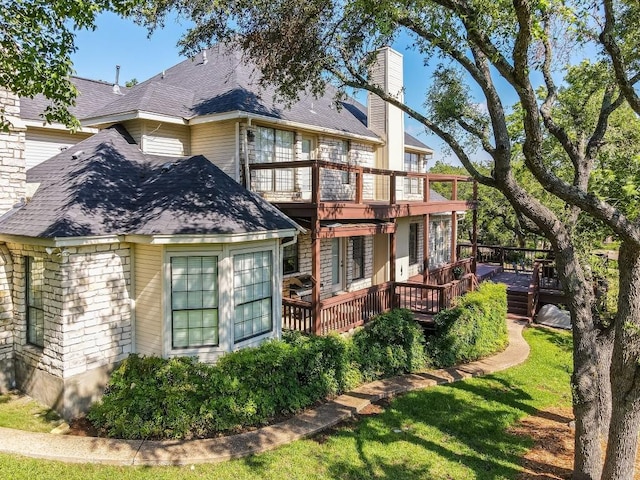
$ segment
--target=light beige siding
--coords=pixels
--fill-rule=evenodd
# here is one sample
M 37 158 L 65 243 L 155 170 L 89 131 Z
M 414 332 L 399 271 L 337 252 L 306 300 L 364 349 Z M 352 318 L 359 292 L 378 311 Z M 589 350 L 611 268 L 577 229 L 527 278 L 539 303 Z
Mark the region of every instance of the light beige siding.
M 143 245 L 136 245 L 134 258 L 135 267 L 136 329 L 136 352 L 145 355 L 162 355 L 163 310 L 162 303 L 162 247 Z
M 130 120 L 121 123 L 140 147 L 142 138 L 143 126 L 144 121 L 137 119 L 135 120 Z
M 37 165 L 66 149 L 91 136 L 91 134 L 78 132 L 74 134 L 64 131 L 59 131 L 51 129 L 37 128 L 29 127 L 26 133 L 26 141 L 25 150 L 26 168 L 28 169 Z
M 140 146 L 145 153 L 172 156 L 182 156 L 190 154 L 190 135 L 188 126 L 152 121 L 145 121 L 142 124 L 142 130 Z
M 238 163 L 236 157 L 236 127 L 234 121 L 194 125 L 191 128 L 191 149 L 193 155 L 203 155 L 230 176 L 237 180 L 237 168 Z

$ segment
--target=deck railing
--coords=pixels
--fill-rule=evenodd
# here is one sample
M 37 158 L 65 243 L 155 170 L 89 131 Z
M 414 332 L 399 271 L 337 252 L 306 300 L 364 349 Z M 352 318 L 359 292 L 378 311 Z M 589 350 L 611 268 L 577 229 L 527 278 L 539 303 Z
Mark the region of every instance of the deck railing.
M 249 185 L 252 190 L 261 194 L 270 201 L 278 203 L 298 202 L 309 202 L 315 204 L 322 202 L 349 201 L 361 204 L 366 201 L 386 202 L 393 206 L 399 200 L 430 202 L 431 183 L 451 184 L 449 198 L 444 201 L 469 202 L 473 199 L 458 199 L 458 182 L 472 182 L 472 178 L 459 175 L 435 174 L 390 170 L 318 160 L 297 161 L 262 163 L 253 163 L 248 165 Z M 411 192 L 405 192 L 404 179 L 400 185 L 397 178 L 413 180 L 420 188 L 410 188 Z
M 474 289 L 475 279 L 474 274 L 467 274 L 460 279 L 441 285 L 430 285 L 408 282 L 389 282 L 361 290 L 324 299 L 320 303 L 320 324 L 317 329 L 313 323 L 312 306 L 311 302 L 287 298 L 283 298 L 283 329 L 297 330 L 309 333 L 326 334 L 332 332 L 344 332 L 364 324 L 375 316 L 395 308 L 406 308 L 416 313 L 434 315 L 444 309 L 451 307 L 454 299 Z
M 323 334 L 331 332 L 343 332 L 364 324 L 372 318 L 393 308 L 393 282 L 388 282 L 376 286 L 326 299 L 321 301 L 320 308 L 321 312 L 320 317 L 321 324 L 318 333 Z
M 464 258 L 452 264 L 448 264 L 444 266 L 429 271 L 427 276 L 426 283 L 434 285 L 443 285 L 451 282 L 457 279 L 456 276 L 456 269 L 459 267 L 462 271 L 458 278 L 460 278 L 465 275 L 472 273 L 473 263 L 473 258 Z
M 509 271 L 517 273 L 532 273 L 534 264 L 538 260 L 554 258 L 552 250 L 497 246 L 483 245 L 477 245 L 477 254 L 476 259 L 480 263 L 500 265 L 504 271 Z M 457 244 L 457 258 L 472 257 L 472 245 L 468 244 Z
M 297 299 L 283 297 L 282 302 L 282 329 L 287 330 L 294 330 L 309 333 L 313 333 L 313 326 L 312 307 L 311 303 Z

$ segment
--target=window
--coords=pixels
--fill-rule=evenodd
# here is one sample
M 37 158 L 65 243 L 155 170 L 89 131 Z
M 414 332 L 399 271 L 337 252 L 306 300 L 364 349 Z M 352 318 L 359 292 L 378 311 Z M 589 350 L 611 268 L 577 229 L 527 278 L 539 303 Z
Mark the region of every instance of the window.
M 234 339 L 236 343 L 271 331 L 273 327 L 272 316 L 272 255 L 270 251 L 262 251 L 243 254 L 238 254 L 233 256 L 234 278 Z
M 27 343 L 40 347 L 44 347 L 44 318 L 43 297 L 44 275 L 44 263 L 43 258 L 25 257 L 26 291 L 26 311 L 27 333 Z
M 173 256 L 170 263 L 171 273 L 172 342 L 172 348 L 187 348 L 209 346 L 217 346 L 219 342 L 217 256 Z
M 412 265 L 418 263 L 418 231 L 419 223 L 410 223 L 409 228 L 409 264 Z
M 289 274 L 297 272 L 299 268 L 298 263 L 298 246 L 297 242 L 292 244 L 284 247 L 283 250 L 283 274 Z
M 264 127 L 256 127 L 255 144 L 255 159 L 256 163 L 288 162 L 294 160 L 294 133 L 289 131 L 285 131 Z M 294 191 L 294 180 L 293 169 L 275 169 L 269 170 L 256 171 L 256 176 L 258 184 L 259 191 Z
M 404 167 L 405 171 L 412 172 L 420 172 L 420 158 L 419 154 L 410 152 L 405 152 L 404 157 Z M 405 193 L 410 194 L 420 194 L 420 183 L 421 179 L 417 178 L 405 178 Z
M 429 268 L 435 268 L 450 262 L 451 258 L 451 222 L 450 218 L 437 218 L 430 220 L 429 233 Z
M 364 237 L 360 236 L 358 237 L 353 237 L 352 240 L 353 263 L 352 264 L 352 280 L 360 279 L 364 277 Z
M 350 154 L 349 156 L 350 149 L 350 145 L 348 140 L 342 140 L 340 144 L 340 162 L 345 164 L 350 165 Z M 350 178 L 351 174 L 347 171 L 342 171 L 342 184 L 350 184 Z

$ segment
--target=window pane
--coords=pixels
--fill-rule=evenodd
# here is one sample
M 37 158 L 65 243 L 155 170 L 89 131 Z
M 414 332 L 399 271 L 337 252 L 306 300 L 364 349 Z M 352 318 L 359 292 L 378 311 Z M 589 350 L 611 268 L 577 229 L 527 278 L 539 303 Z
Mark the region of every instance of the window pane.
M 234 302 L 235 306 L 234 323 L 234 337 L 236 342 L 271 331 L 273 327 L 272 322 L 271 284 L 272 278 L 272 255 L 270 251 L 234 255 Z
M 44 347 L 44 298 L 43 291 L 45 284 L 45 270 L 43 258 L 25 257 L 26 293 L 26 299 L 27 343 L 41 347 Z
M 353 250 L 352 279 L 359 279 L 364 277 L 364 237 L 353 237 L 352 241 L 353 243 Z
M 174 348 L 209 346 L 217 345 L 218 339 L 217 304 L 218 300 L 217 281 L 217 256 L 195 256 L 183 257 L 171 257 L 171 294 L 172 316 L 172 343 Z

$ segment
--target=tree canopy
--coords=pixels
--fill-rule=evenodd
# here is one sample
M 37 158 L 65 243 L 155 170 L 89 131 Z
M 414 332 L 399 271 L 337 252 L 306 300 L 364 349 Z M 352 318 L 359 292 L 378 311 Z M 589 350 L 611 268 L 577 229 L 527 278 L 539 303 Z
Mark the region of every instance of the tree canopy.
M 187 54 L 219 40 L 234 45 L 261 68 L 264 82 L 277 85 L 280 96 L 291 99 L 304 89 L 319 93 L 328 79 L 344 91 L 348 87 L 365 89 L 402 109 L 443 140 L 477 181 L 502 193 L 527 229 L 544 236 L 552 244 L 572 318 L 574 337 L 574 412 L 576 416 L 575 479 L 631 478 L 640 422 L 640 294 L 635 286 L 640 285 L 640 220 L 634 199 L 637 192 L 637 168 L 620 169 L 622 160 L 610 145 L 622 139 L 610 125 L 618 114 L 637 131 L 638 116 L 622 109 L 625 102 L 639 115 L 640 54 L 638 50 L 640 7 L 635 0 L 600 0 L 592 2 L 549 0 L 412 0 L 404 3 L 392 0 L 237 0 L 213 2 L 190 0 L 144 2 L 136 12 L 154 29 L 173 8 L 195 23 L 181 41 Z M 427 61 L 443 64 L 424 84 L 430 88 L 425 107 L 407 104 L 372 81 L 369 73 L 377 48 L 392 44 L 401 33 L 410 36 L 413 48 Z M 596 313 L 591 273 L 579 252 L 581 236 L 578 226 L 587 219 L 621 238 L 619 311 L 613 322 L 604 322 Z M 471 160 L 471 153 L 480 148 L 490 157 L 490 169 L 480 169 Z M 572 53 L 583 48 L 590 53 L 592 62 L 576 66 Z M 602 431 L 608 432 L 608 449 L 603 467 L 600 448 Z M 519 106 L 512 111 L 506 103 L 506 89 L 516 94 Z
M 127 14 L 135 0 L 86 0 L 82 1 L 64 0 L 3 0 L 0 12 L 0 85 L 17 95 L 32 98 L 41 93 L 51 102 L 43 114 L 44 118 L 48 123 L 59 122 L 69 126 L 77 126 L 77 121 L 69 111 L 69 107 L 74 104 L 77 92 L 70 80 L 73 68 L 70 56 L 76 49 L 74 32 L 81 29 L 94 29 L 97 14 L 107 10 Z

